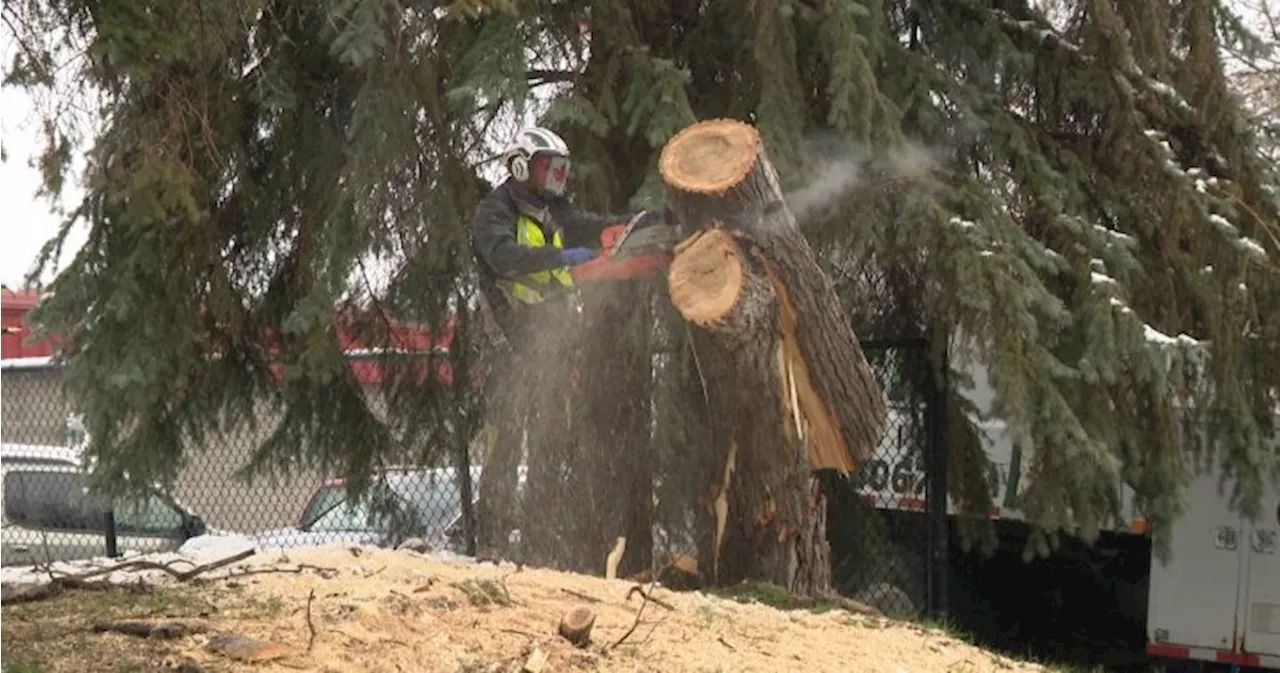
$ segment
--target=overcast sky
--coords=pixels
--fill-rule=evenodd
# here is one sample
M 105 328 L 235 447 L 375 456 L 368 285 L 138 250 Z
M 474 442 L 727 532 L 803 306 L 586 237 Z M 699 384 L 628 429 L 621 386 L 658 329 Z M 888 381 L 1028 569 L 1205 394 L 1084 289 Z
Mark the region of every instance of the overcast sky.
M 12 288 L 20 287 L 26 273 L 33 263 L 43 245 L 56 231 L 61 219 L 51 212 L 48 201 L 34 197 L 41 181 L 39 172 L 29 164 L 41 146 L 39 138 L 39 123 L 32 100 L 24 90 L 16 87 L 1 87 L 0 92 L 0 143 L 4 146 L 5 160 L 0 163 L 0 198 L 6 223 L 4 241 L 0 248 L 0 281 Z M 0 65 L 12 63 L 16 43 L 6 28 L 0 39 Z M 85 235 L 81 229 L 67 244 L 72 250 L 82 244 Z M 69 188 L 66 193 L 71 204 L 79 194 L 78 189 Z M 70 260 L 73 252 L 65 251 L 62 260 Z
M 20 287 L 42 246 L 56 231 L 62 218 L 52 213 L 49 201 L 34 197 L 40 182 L 38 171 L 30 165 L 40 147 L 39 122 L 32 100 L 23 89 L 3 86 L 0 90 L 0 138 L 6 157 L 0 164 L 0 196 L 7 225 L 4 243 L 0 248 L 0 281 L 12 288 Z M 0 64 L 10 64 L 17 45 L 6 26 L 0 33 Z M 85 233 L 83 227 L 78 227 L 71 235 L 58 266 L 62 269 L 83 242 Z M 63 195 L 63 205 L 75 204 L 80 195 L 77 173 L 71 179 Z M 1243 11 L 1257 0 L 1233 3 Z

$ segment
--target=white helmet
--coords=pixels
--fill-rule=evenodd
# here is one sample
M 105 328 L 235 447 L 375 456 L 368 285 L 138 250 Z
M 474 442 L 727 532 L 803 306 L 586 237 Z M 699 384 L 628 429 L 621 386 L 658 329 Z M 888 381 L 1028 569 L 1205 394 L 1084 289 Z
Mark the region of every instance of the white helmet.
M 512 177 L 519 182 L 529 181 L 531 174 L 531 162 L 535 155 L 544 153 L 561 158 L 563 171 L 557 171 L 561 178 L 543 182 L 534 186 L 557 195 L 563 194 L 570 156 L 570 151 L 567 144 L 559 135 L 548 129 L 540 127 L 533 127 L 520 130 L 502 154 L 502 158 Z

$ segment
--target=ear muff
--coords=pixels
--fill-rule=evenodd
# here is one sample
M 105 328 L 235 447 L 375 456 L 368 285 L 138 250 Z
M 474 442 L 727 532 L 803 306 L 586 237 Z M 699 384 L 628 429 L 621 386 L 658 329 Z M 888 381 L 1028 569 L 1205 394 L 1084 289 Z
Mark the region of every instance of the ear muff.
M 529 175 L 529 168 L 528 161 L 525 157 L 517 155 L 510 160 L 509 165 L 509 171 L 514 179 L 520 182 L 528 181 Z

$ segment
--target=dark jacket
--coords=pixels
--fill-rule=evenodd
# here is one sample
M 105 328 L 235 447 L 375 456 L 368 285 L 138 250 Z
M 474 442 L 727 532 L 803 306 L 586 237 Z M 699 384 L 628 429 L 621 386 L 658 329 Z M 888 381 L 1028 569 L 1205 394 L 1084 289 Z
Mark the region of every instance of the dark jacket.
M 469 226 L 470 245 L 477 261 L 481 289 L 492 307 L 501 326 L 507 331 L 512 306 L 496 283 L 501 279 L 517 280 L 527 274 L 563 266 L 558 257 L 559 251 L 550 245 L 540 248 L 531 248 L 519 245 L 516 238 L 516 220 L 522 213 L 540 224 L 548 243 L 557 229 L 561 234 L 563 247 L 600 247 L 599 237 L 604 228 L 619 221 L 623 216 L 608 216 L 583 211 L 564 198 L 550 199 L 541 198 L 522 189 L 509 178 L 483 198 L 478 205 Z

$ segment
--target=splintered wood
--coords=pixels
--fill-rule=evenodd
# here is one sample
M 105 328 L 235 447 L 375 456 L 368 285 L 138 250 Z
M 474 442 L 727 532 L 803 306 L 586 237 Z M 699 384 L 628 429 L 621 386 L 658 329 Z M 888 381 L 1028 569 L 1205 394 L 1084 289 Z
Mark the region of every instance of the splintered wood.
M 729 505 L 728 496 L 736 466 L 737 452 L 737 443 L 731 440 L 723 471 L 722 479 L 713 503 L 715 518 L 715 536 L 713 544 L 714 554 L 713 576 L 718 582 L 718 574 L 720 566 L 720 558 L 728 516 Z
M 606 557 L 606 564 L 605 575 L 606 579 L 615 579 L 617 576 L 617 570 L 626 549 L 626 537 L 619 536 L 615 540 L 614 545 Z
M 843 473 L 854 472 L 858 466 L 854 460 L 829 406 L 815 388 L 801 350 L 796 332 L 797 322 L 796 312 L 786 289 L 775 269 L 765 260 L 765 266 L 779 302 L 781 336 L 778 345 L 779 369 L 783 373 L 784 387 L 783 401 L 786 411 L 792 419 L 797 438 L 806 445 L 811 469 L 835 469 Z

